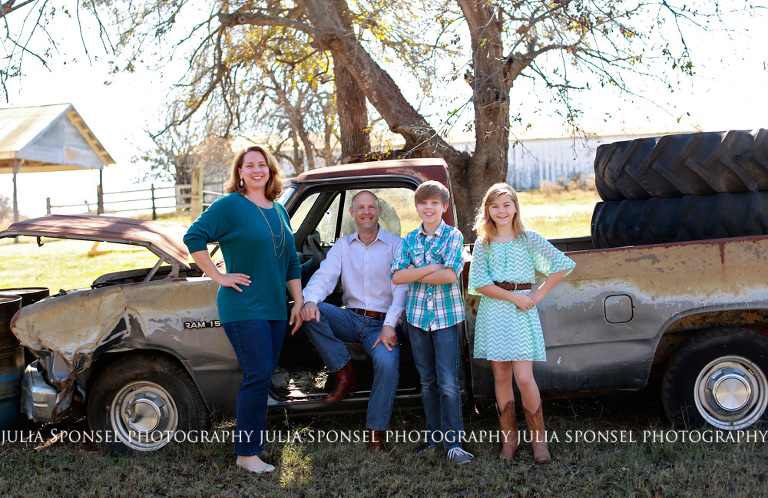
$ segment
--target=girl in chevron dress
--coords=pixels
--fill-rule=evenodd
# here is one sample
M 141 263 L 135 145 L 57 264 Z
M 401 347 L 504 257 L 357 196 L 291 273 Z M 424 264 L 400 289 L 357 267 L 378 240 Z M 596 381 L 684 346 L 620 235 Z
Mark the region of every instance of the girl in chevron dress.
M 576 264 L 537 233 L 523 228 L 516 191 L 508 184 L 500 183 L 492 186 L 485 195 L 474 226 L 478 236 L 474 246 L 468 284 L 470 294 L 481 295 L 475 328 L 474 357 L 490 359 L 494 375 L 497 410 L 504 440 L 500 457 L 509 460 L 520 447 L 517 432 L 513 383 L 514 378 L 521 394 L 523 409 L 531 434 L 535 462 L 540 463 L 550 460 L 541 408 L 541 398 L 533 374 L 533 361 L 546 361 L 545 346 L 536 304 L 572 270 Z M 549 276 L 537 289 L 532 290 L 536 271 Z

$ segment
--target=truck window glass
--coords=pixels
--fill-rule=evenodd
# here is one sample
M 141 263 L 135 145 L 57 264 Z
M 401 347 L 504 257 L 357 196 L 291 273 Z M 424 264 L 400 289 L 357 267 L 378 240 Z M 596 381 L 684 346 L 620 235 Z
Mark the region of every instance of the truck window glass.
M 304 221 L 311 209 L 315 204 L 317 200 L 319 193 L 314 193 L 302 202 L 294 213 L 291 217 L 291 226 L 294 233 L 295 234 Z
M 413 198 L 413 191 L 407 188 L 381 188 L 377 189 L 368 189 L 378 197 L 382 208 L 382 213 L 380 217 L 380 225 L 385 229 L 401 237 L 419 226 L 420 220 L 415 210 Z M 353 233 L 356 229 L 354 222 L 348 210 L 344 209 L 341 236 Z M 346 192 L 345 206 L 351 205 L 352 198 L 361 190 L 351 190 Z
M 328 246 L 332 245 L 336 238 L 336 228 L 339 210 L 339 204 L 341 197 L 339 193 L 329 192 L 317 192 L 310 195 L 302 201 L 300 205 L 291 217 L 291 224 L 294 234 L 300 231 L 304 234 L 313 234 L 316 242 L 323 246 Z M 323 216 L 318 221 L 316 215 L 310 216 L 310 213 L 316 213 L 320 208 L 324 211 Z M 316 223 L 316 226 L 302 226 L 309 223 Z M 332 202 L 327 206 L 330 196 L 334 196 Z
M 332 245 L 336 239 L 337 223 L 339 212 L 339 204 L 342 196 L 336 194 L 333 201 L 324 214 L 315 232 L 319 234 L 321 246 Z

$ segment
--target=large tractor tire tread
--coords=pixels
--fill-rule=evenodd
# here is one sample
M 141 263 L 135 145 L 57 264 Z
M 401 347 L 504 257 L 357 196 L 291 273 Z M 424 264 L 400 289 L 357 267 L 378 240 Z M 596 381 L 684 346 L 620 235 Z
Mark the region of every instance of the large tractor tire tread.
M 596 205 L 591 224 L 592 237 L 596 248 L 606 248 L 725 238 L 768 234 L 768 192 L 751 192 L 739 194 L 720 194 L 708 196 L 687 196 L 671 199 L 655 198 L 643 200 L 604 201 Z
M 768 129 L 753 130 L 670 135 L 617 142 L 598 146 L 594 164 L 597 190 L 602 199 L 613 201 L 628 199 L 646 199 L 656 197 L 680 197 L 686 195 L 711 195 L 719 193 L 737 193 L 768 190 Z

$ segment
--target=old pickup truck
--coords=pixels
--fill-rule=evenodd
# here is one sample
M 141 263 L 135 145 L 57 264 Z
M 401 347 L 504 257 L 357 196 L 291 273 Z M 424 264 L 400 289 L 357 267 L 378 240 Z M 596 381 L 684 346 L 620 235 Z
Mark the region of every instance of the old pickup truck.
M 575 270 L 538 305 L 547 347 L 547 361 L 535 364 L 535 375 L 542 391 L 560 394 L 660 386 L 665 411 L 677 426 L 688 427 L 706 424 L 722 429 L 743 429 L 765 417 L 768 404 L 768 236 L 749 237 L 595 250 L 589 237 L 551 241 L 577 262 Z M 143 246 L 159 256 L 156 267 L 102 275 L 87 289 L 65 290 L 22 309 L 12 320 L 12 332 L 38 359 L 24 372 L 22 409 L 32 420 L 54 421 L 72 411 L 85 410 L 91 429 L 116 435 L 105 444 L 113 452 L 156 450 L 169 441 L 161 435 L 208 425 L 210 412 L 233 413 L 241 372 L 217 316 L 216 285 L 188 263 L 189 257 L 181 241 L 183 227 L 109 217 L 85 216 L 52 216 L 13 224 L 0 237 L 32 236 L 40 242 L 49 237 L 118 242 Z M 382 226 L 402 236 L 420 223 L 413 206 L 413 190 L 422 182 L 431 178 L 451 187 L 445 163 L 439 159 L 412 159 L 330 167 L 303 173 L 290 181 L 280 199 L 290 214 L 305 282 L 336 240 L 355 229 L 347 211 L 352 196 L 361 189 L 373 190 L 383 202 Z M 297 410 L 322 410 L 327 372 L 307 337 L 301 332 L 287 336 L 270 394 L 270 407 Z M 494 398 L 492 371 L 487 361 L 472 359 L 474 320 L 479 299 L 467 296 L 468 318 L 461 330 L 463 349 L 462 377 L 466 394 L 480 400 Z M 420 383 L 405 342 L 397 396 L 400 403 L 418 400 Z M 371 377 L 362 373 L 359 388 L 334 408 L 361 408 L 368 400 Z M 371 372 L 365 352 L 349 345 L 359 372 Z M 444 213 L 446 223 L 455 224 L 455 209 Z

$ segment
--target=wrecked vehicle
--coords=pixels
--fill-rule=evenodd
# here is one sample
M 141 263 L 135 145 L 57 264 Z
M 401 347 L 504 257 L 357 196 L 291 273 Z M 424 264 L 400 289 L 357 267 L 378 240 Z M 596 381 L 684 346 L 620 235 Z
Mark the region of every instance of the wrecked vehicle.
M 544 393 L 588 393 L 612 389 L 636 390 L 660 382 L 664 407 L 673 423 L 684 428 L 705 424 L 724 429 L 746 428 L 766 416 L 768 401 L 768 265 L 768 235 L 596 250 L 589 237 L 550 241 L 577 263 L 575 270 L 538 305 L 547 347 L 547 362 L 535 362 L 534 373 Z M 189 255 L 182 243 L 183 227 L 143 221 L 93 216 L 52 216 L 13 224 L 0 237 L 30 236 L 118 242 L 146 247 L 160 258 L 154 268 L 107 274 L 95 280 L 90 289 L 65 291 L 23 308 L 13 320 L 12 331 L 39 359 L 24 372 L 22 410 L 33 420 L 50 421 L 83 407 L 92 430 L 113 431 L 117 440 L 106 444 L 111 451 L 156 450 L 168 442 L 157 434 L 208 426 L 211 412 L 234 413 L 241 372 L 232 349 L 218 321 L 215 284 L 188 263 Z M 445 163 L 440 159 L 411 159 L 330 167 L 303 173 L 291 181 L 280 198 L 290 215 L 305 284 L 335 241 L 356 229 L 348 211 L 352 196 L 363 188 L 378 194 L 383 208 L 380 225 L 401 236 L 416 228 L 420 221 L 414 209 L 413 192 L 422 181 L 437 180 L 451 188 Z M 300 410 L 329 409 L 321 401 L 326 393 L 326 368 L 308 338 L 301 331 L 287 335 L 269 396 L 269 406 Z M 462 357 L 461 377 L 466 395 L 493 400 L 494 385 L 490 362 L 471 358 L 478 298 L 466 295 L 467 321 L 460 326 Z M 361 408 L 367 404 L 372 378 L 370 359 L 358 345 L 348 345 L 360 377 L 359 387 L 332 409 Z M 398 402 L 418 402 L 420 384 L 406 340 L 401 353 L 401 372 L 397 395 Z M 455 207 L 444 214 L 445 222 L 455 226 Z M 327 300 L 340 304 L 339 291 Z

